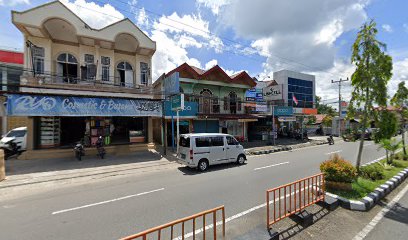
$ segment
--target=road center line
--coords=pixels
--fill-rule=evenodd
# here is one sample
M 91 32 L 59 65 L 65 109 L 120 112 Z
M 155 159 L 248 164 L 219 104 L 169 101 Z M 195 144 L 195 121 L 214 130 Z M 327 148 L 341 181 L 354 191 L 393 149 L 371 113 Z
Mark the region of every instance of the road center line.
M 272 167 L 286 164 L 289 164 L 289 162 L 283 162 L 281 163 L 275 164 L 262 167 L 256 168 L 253 170 L 255 171 L 263 169 Z
M 373 218 L 371 222 L 366 225 L 363 230 L 358 233 L 353 239 L 354 240 L 361 240 L 365 238 L 374 228 L 381 220 L 394 206 L 408 191 L 408 184 L 404 189 L 397 194 L 383 209 Z
M 157 189 L 150 191 L 140 193 L 126 196 L 109 200 L 95 203 L 85 205 L 78 207 L 52 212 L 52 215 L 54 215 L 71 211 L 73 211 L 81 209 L 95 206 L 113 202 L 122 200 L 130 198 L 144 195 L 160 191 L 164 190 L 164 188 L 159 188 L 161 189 Z
M 335 151 L 331 152 L 325 154 L 328 155 L 329 155 L 337 153 L 342 152 L 342 150 L 336 150 L 338 151 Z

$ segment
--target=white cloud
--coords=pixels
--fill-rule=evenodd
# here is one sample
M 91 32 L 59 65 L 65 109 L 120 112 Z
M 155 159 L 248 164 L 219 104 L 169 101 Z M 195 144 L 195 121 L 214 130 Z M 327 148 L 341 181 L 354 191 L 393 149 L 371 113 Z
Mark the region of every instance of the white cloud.
M 143 8 L 139 10 L 137 17 L 137 25 L 142 26 L 147 26 L 149 25 L 149 21 L 148 17 L 144 8 Z
M 217 65 L 218 63 L 219 62 L 215 59 L 213 59 L 211 60 L 205 64 L 205 70 L 207 70 Z
M 90 26 L 95 29 L 99 29 L 125 18 L 124 15 L 117 10 L 110 4 L 106 4 L 102 6 L 99 5 L 94 2 L 87 2 L 84 0 L 77 0 L 73 1 L 67 0 L 59 0 L 64 4 L 72 11 L 76 14 Z
M 279 70 L 285 68 L 297 71 L 319 71 L 335 68 L 336 50 L 335 42 L 345 32 L 359 28 L 363 22 L 368 18 L 364 8 L 369 2 L 368 0 L 345 0 L 339 1 L 311 0 L 306 4 L 299 4 L 297 0 L 254 0 L 250 1 L 240 0 L 235 0 L 224 6 L 218 16 L 218 22 L 223 23 L 234 30 L 238 37 L 248 40 L 252 40 L 251 46 L 257 50 L 260 55 L 267 58 L 263 66 L 266 73 Z
M 30 4 L 30 0 L 0 0 L 0 6 L 15 6 L 20 4 L 24 4 L 28 5 Z
M 383 30 L 390 33 L 394 31 L 393 30 L 392 27 L 388 24 L 383 24 L 382 26 Z
M 405 58 L 405 59 L 393 63 L 393 76 L 388 86 L 388 94 L 391 96 L 393 96 L 397 90 L 398 86 L 399 83 L 403 81 L 408 82 L 408 58 Z
M 408 31 L 408 24 L 406 23 L 404 23 L 403 25 L 403 29 L 404 28 L 407 33 Z
M 220 7 L 221 8 L 231 2 L 231 0 L 196 0 L 197 4 L 200 6 L 204 6 L 211 9 L 211 10 L 214 15 L 218 15 L 220 11 Z

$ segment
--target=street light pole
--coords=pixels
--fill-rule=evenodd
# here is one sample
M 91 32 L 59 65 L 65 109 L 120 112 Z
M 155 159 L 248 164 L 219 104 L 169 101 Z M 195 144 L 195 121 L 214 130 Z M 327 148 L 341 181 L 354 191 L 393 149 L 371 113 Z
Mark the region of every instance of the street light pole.
M 339 137 L 341 134 L 341 100 L 342 102 L 341 97 L 341 86 L 342 82 L 350 81 L 349 80 L 349 78 L 345 79 L 341 79 L 341 77 L 339 81 L 337 81 L 331 80 L 332 83 L 338 83 L 339 91 L 339 104 L 338 108 L 339 116 Z

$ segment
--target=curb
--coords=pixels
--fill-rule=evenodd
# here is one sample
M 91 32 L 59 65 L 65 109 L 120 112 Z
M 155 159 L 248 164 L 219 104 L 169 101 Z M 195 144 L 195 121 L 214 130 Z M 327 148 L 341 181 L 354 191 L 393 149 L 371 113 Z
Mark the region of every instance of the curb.
M 283 146 L 285 147 L 280 147 L 272 149 L 265 150 L 253 151 L 246 151 L 246 154 L 251 155 L 260 155 L 269 154 L 282 151 L 290 151 L 294 149 L 298 149 L 307 147 L 311 147 L 309 146 L 295 147 L 295 148 L 292 146 Z M 320 141 L 322 142 L 318 142 L 310 146 L 323 145 L 329 143 L 326 141 Z
M 341 206 L 346 209 L 358 211 L 367 211 L 374 207 L 379 201 L 387 195 L 394 189 L 402 183 L 408 176 L 408 168 L 401 171 L 396 175 L 378 187 L 372 192 L 365 196 L 361 201 L 351 200 L 347 199 L 331 193 L 326 193 L 326 195 L 332 198 L 339 200 Z

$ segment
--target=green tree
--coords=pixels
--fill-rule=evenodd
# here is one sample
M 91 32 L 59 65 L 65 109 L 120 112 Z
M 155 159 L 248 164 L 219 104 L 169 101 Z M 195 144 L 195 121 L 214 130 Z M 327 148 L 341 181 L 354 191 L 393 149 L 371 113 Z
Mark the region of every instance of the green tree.
M 408 116 L 408 109 L 407 111 L 408 103 L 408 88 L 406 87 L 405 86 L 405 82 L 400 82 L 398 86 L 398 89 L 391 100 L 391 104 L 396 107 L 397 107 L 400 114 L 402 125 L 402 142 L 404 155 L 407 155 L 406 149 L 405 138 L 405 126 L 407 122 Z
M 380 146 L 386 150 L 386 154 L 387 162 L 388 164 L 392 164 L 394 158 L 395 152 L 401 148 L 402 146 L 401 142 L 397 141 L 394 139 L 382 139 L 380 142 Z M 389 157 L 389 153 L 391 154 Z
M 374 109 L 373 105 L 386 106 L 387 102 L 387 84 L 392 76 L 392 59 L 389 55 L 385 54 L 386 45 L 376 39 L 378 31 L 375 23 L 372 19 L 370 22 L 363 24 L 357 35 L 357 37 L 353 45 L 352 50 L 351 62 L 356 65 L 356 69 L 351 78 L 351 82 L 353 87 L 352 97 L 350 102 L 348 111 L 349 117 L 354 117 L 355 109 L 363 106 L 362 115 L 362 134 L 364 134 L 369 122 L 369 117 L 373 115 Z M 360 142 L 356 165 L 357 169 L 359 170 L 361 164 L 361 160 L 364 143 L 364 137 L 360 137 Z
M 375 114 L 376 116 L 376 124 L 378 128 L 378 129 L 374 135 L 374 141 L 377 143 L 381 142 L 384 139 L 390 139 L 396 134 L 398 127 L 398 120 L 396 114 L 387 110 L 382 110 Z
M 332 116 L 336 116 L 337 114 L 337 113 L 333 107 L 329 105 L 321 103 L 321 97 L 317 96 L 316 97 L 316 107 L 319 115 L 320 114 L 326 114 Z
M 322 123 L 323 125 L 327 127 L 331 127 L 332 125 L 332 123 L 333 117 L 329 115 L 327 115 L 323 118 Z

